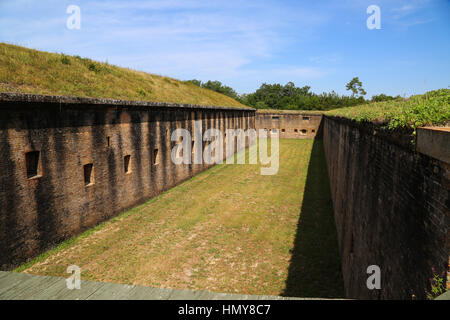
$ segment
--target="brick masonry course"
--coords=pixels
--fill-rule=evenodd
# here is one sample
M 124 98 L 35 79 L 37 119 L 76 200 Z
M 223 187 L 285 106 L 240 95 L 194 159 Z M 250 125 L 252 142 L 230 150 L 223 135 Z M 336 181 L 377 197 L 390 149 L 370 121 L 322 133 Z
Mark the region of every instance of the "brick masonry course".
M 193 132 L 194 121 L 201 120 L 203 131 L 213 127 L 223 130 L 227 128 L 254 128 L 254 110 L 233 108 L 80 98 L 13 94 L 0 94 L 0 241 L 1 245 L 0 266 L 2 270 L 8 270 L 67 239 L 153 197 L 210 167 L 210 164 L 189 164 L 175 165 L 171 160 L 171 150 L 175 143 L 170 140 L 172 131 L 180 127 Z
M 359 124 L 352 121 L 325 116 L 323 126 L 323 139 L 330 181 L 346 294 L 348 298 L 377 299 L 398 299 L 425 298 L 425 290 L 431 291 L 429 279 L 433 276 L 432 267 L 439 276 L 448 272 L 450 246 L 449 228 L 450 224 L 450 168 L 449 164 L 414 151 L 400 143 L 396 144 L 377 132 L 377 128 L 370 124 Z M 369 265 L 378 265 L 381 270 L 381 290 L 369 290 L 366 285 L 367 276 L 366 270 Z
M 320 126 L 322 119 L 322 115 L 307 112 L 301 113 L 290 113 L 268 112 L 256 112 L 255 121 L 257 129 L 265 129 L 269 131 L 269 136 L 276 128 L 278 131 L 280 139 L 310 139 L 315 137 L 320 131 Z

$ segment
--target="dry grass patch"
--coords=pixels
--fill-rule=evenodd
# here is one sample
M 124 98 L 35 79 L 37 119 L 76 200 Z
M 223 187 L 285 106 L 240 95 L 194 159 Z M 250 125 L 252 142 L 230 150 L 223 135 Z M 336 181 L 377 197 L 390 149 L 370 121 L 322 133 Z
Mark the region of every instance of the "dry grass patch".
M 286 288 L 296 284 L 291 280 L 299 277 L 326 283 L 326 287 L 316 291 L 299 291 L 304 296 L 342 296 L 342 285 L 340 277 L 335 230 L 321 231 L 321 224 L 333 225 L 331 201 L 317 202 L 317 228 L 314 233 L 323 238 L 314 245 L 325 245 L 326 256 L 318 256 L 312 252 L 301 252 L 312 269 L 304 277 L 300 274 L 293 278 L 289 274 L 298 262 L 293 258 L 296 248 L 296 234 L 304 232 L 299 229 L 300 214 L 311 215 L 307 211 L 301 214 L 309 169 L 314 140 L 280 140 L 280 168 L 277 175 L 261 176 L 259 165 L 218 165 L 140 206 L 113 219 L 92 231 L 56 248 L 18 270 L 28 273 L 66 277 L 65 271 L 68 265 L 75 264 L 81 267 L 82 278 L 90 280 L 186 289 L 205 289 L 218 292 L 279 295 L 292 293 Z M 326 184 L 323 196 L 329 200 L 329 191 Z M 316 173 L 326 177 L 326 169 Z M 323 259 L 329 262 L 323 266 Z

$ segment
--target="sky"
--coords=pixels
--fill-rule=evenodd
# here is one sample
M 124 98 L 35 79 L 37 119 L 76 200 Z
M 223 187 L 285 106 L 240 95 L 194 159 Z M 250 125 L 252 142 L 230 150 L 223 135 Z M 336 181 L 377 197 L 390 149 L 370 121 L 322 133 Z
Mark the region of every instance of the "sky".
M 344 85 L 357 75 L 362 82 L 368 97 L 379 93 L 407 96 L 450 86 L 450 0 L 352 0 L 330 0 L 324 1 L 278 0 L 274 1 L 258 0 L 195 1 L 191 0 L 108 1 L 56 0 L 0 0 L 0 41 L 46 51 L 77 55 L 125 67 L 180 79 L 218 80 L 241 93 L 252 93 L 263 83 L 285 83 L 292 81 L 298 86 L 308 85 L 316 93 L 335 91 L 340 94 L 347 93 Z M 380 7 L 380 29 L 369 29 L 366 22 L 374 13 L 366 11 L 371 4 Z M 71 4 L 80 7 L 80 29 L 68 28 L 67 21 L 74 13 L 66 11 Z

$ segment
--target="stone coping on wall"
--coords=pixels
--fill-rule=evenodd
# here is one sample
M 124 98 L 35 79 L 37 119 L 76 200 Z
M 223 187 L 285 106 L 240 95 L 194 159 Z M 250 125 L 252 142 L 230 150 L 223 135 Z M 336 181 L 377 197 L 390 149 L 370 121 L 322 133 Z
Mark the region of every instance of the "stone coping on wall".
M 100 98 L 64 96 L 44 95 L 20 93 L 8 93 L 0 92 L 0 102 L 14 102 L 39 103 L 62 104 L 97 105 L 103 105 L 121 107 L 142 107 L 165 108 L 202 109 L 224 110 L 235 111 L 256 111 L 256 109 L 250 108 L 244 108 L 225 106 L 210 106 L 206 105 L 184 104 L 161 102 L 135 101 L 129 100 L 106 99 Z
M 431 157 L 450 164 L 450 127 L 423 127 L 417 129 L 417 136 L 416 151 L 425 154 Z

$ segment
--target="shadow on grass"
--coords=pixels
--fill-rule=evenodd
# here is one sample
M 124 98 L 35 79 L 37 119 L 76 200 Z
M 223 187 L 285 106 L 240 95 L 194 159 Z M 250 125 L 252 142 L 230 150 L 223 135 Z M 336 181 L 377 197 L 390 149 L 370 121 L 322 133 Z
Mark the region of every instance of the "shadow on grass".
M 341 270 L 336 228 L 334 220 L 329 181 L 325 160 L 322 139 L 315 139 L 308 168 L 303 200 L 293 249 L 285 287 L 282 296 L 301 297 L 332 298 L 337 297 L 343 298 L 345 296 Z

